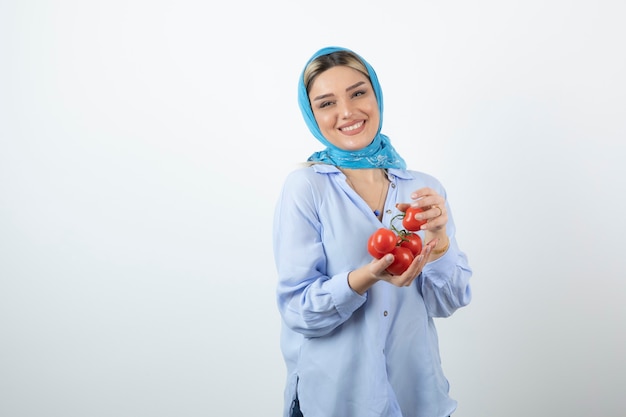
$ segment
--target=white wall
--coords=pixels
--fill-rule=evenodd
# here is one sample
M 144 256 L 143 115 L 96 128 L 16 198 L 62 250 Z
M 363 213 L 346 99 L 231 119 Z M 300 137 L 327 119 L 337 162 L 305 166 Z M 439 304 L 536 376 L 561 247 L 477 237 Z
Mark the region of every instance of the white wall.
M 281 410 L 284 369 L 278 346 L 279 320 L 274 301 L 275 276 L 271 248 L 271 212 L 285 173 L 321 146 L 307 131 L 296 104 L 296 81 L 303 64 L 320 46 L 341 45 L 357 50 L 376 68 L 385 94 L 385 131 L 411 167 L 433 173 L 447 185 L 461 244 L 474 266 L 474 303 L 451 318 L 439 321 L 443 364 L 460 405 L 455 417 L 552 415 L 617 417 L 623 413 L 626 271 L 623 248 L 626 171 L 626 95 L 623 17 L 626 7 L 619 1 L 421 1 L 412 3 L 322 0 L 308 3 L 273 0 L 213 3 L 200 1 L 3 1 L 0 9 L 0 415 L 9 417 L 278 416 Z

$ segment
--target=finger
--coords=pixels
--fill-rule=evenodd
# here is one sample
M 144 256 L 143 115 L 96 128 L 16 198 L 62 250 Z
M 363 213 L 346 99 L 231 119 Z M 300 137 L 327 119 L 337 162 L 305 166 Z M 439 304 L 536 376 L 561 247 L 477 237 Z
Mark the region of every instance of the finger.
M 440 217 L 444 214 L 444 210 L 442 206 L 438 204 L 433 204 L 428 211 L 430 216 L 431 216 L 431 219 L 436 219 L 434 218 Z
M 445 210 L 442 206 L 438 206 L 428 210 L 428 219 L 426 223 L 422 225 L 421 229 L 426 231 L 427 230 L 437 230 L 443 227 L 447 224 L 448 220 L 447 214 Z M 433 212 L 435 213 L 433 218 L 431 217 Z
M 447 217 L 442 218 L 440 214 L 443 213 L 443 209 L 440 208 L 440 206 L 431 206 L 433 207 L 419 208 L 415 208 L 407 209 L 404 215 L 410 214 L 412 217 L 410 221 L 414 220 L 418 222 L 421 230 L 431 229 L 435 227 L 439 227 L 444 225 L 447 221 Z
M 430 254 L 431 248 L 429 245 L 425 245 L 422 250 L 420 254 L 415 257 L 413 261 L 409 267 L 399 278 L 404 282 L 403 286 L 410 286 L 417 277 L 421 272 L 426 263 L 429 252 Z
M 382 258 L 373 260 L 370 266 L 370 271 L 375 277 L 379 277 L 386 274 L 386 269 L 393 263 L 394 257 L 393 255 L 389 253 L 382 257 Z
M 417 200 L 421 199 L 430 195 L 437 194 L 432 188 L 428 187 L 424 187 L 414 191 L 411 195 L 412 200 Z
M 404 286 L 410 286 L 420 273 L 426 264 L 429 258 L 430 253 L 437 244 L 439 240 L 435 238 L 426 244 L 422 249 L 421 253 L 417 255 L 409 267 L 401 276 L 397 277 L 399 282 Z
M 424 255 L 420 254 L 420 255 L 416 256 L 410 268 L 405 272 L 406 276 L 406 281 L 405 286 L 410 286 L 417 277 L 421 272 L 425 264 L 424 261 Z
M 421 255 L 422 254 L 426 255 L 426 251 L 428 248 L 428 252 L 432 251 L 437 245 L 439 241 L 439 239 L 437 238 L 434 238 L 427 242 L 422 249 Z
M 395 205 L 397 206 L 396 207 L 399 211 L 404 212 L 412 205 L 408 203 L 399 203 Z
M 431 227 L 445 224 L 447 222 L 447 218 L 444 206 L 438 204 L 434 204 L 429 208 L 425 211 L 423 216 L 427 221 Z
M 445 199 L 437 194 L 432 196 L 424 197 L 424 198 L 410 203 L 410 207 L 418 207 L 424 210 L 428 210 L 434 208 L 435 206 L 440 207 L 445 206 Z

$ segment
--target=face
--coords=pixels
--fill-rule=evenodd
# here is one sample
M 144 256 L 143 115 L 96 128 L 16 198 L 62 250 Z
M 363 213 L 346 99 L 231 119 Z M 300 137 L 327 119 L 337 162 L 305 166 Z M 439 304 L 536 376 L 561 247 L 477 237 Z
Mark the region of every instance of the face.
M 375 94 L 369 79 L 362 73 L 352 68 L 344 66 L 335 66 L 319 74 L 313 82 L 309 92 L 309 98 L 315 119 L 322 133 L 327 140 L 338 148 L 349 151 L 362 149 L 370 144 L 378 131 L 380 118 L 378 106 Z

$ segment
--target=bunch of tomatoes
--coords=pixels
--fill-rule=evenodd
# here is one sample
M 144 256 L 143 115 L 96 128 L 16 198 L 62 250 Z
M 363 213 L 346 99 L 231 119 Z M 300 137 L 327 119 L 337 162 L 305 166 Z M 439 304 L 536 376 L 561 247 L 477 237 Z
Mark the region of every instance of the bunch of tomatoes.
M 369 253 L 378 260 L 390 252 L 394 257 L 394 262 L 385 270 L 393 275 L 400 275 L 407 270 L 417 255 L 421 252 L 423 243 L 421 237 L 416 233 L 426 221 L 415 219 L 414 215 L 423 210 L 420 208 L 409 207 L 404 213 L 399 214 L 391 220 L 391 229 L 382 227 L 378 229 L 369 237 L 367 247 Z M 402 218 L 402 223 L 403 229 L 398 229 L 392 224 L 396 218 Z

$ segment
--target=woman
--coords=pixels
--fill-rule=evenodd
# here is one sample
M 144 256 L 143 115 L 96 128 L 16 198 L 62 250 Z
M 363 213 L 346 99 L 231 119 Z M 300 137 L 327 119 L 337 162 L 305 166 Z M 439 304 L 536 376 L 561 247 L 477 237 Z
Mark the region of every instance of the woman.
M 383 107 L 382 92 L 374 69 L 357 54 L 344 48 L 330 47 L 319 50 L 307 63 L 299 80 L 299 104 L 309 129 L 326 148 L 310 156 L 307 166 L 295 170 L 287 176 L 276 209 L 274 221 L 274 251 L 278 274 L 277 301 L 282 320 L 281 347 L 287 367 L 284 417 L 447 417 L 456 409 L 456 402 L 449 397 L 449 385 L 442 371 L 433 317 L 446 317 L 469 303 L 471 296 L 469 280 L 472 273 L 464 253 L 460 251 L 455 239 L 455 229 L 444 189 L 437 179 L 424 173 L 407 170 L 404 161 L 381 132 Z M 427 220 L 418 233 L 424 240 L 423 250 L 402 275 L 392 275 L 385 271 L 393 261 L 393 254 L 375 260 L 367 251 L 367 239 L 380 227 L 391 228 L 391 220 L 410 206 L 418 206 L 425 210 L 417 216 Z

